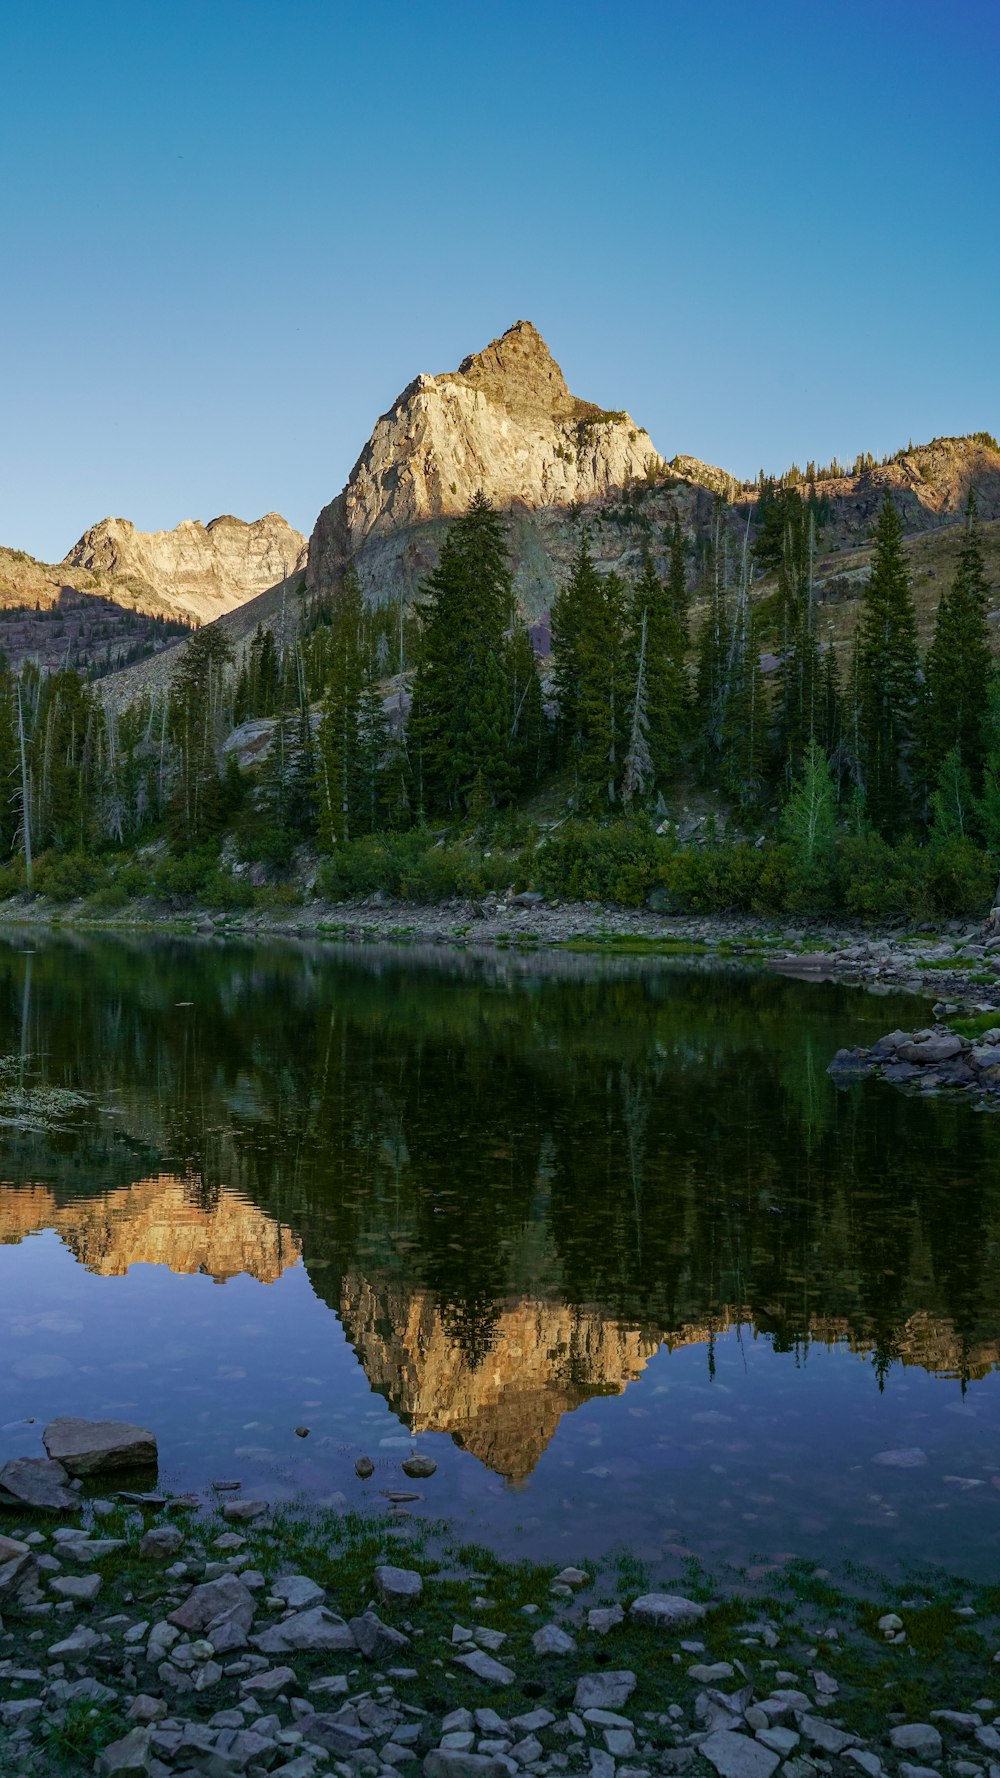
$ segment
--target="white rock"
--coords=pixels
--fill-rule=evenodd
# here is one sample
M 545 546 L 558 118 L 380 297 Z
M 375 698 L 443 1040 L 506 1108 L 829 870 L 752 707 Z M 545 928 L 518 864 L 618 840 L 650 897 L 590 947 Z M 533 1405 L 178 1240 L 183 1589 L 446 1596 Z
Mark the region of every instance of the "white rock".
M 635 1673 L 627 1670 L 612 1671 L 608 1670 L 582 1676 L 577 1681 L 574 1699 L 574 1708 L 578 1711 L 585 1711 L 591 1708 L 617 1710 L 626 1704 L 636 1688 L 637 1681 Z
M 532 1646 L 536 1655 L 541 1656 L 553 1655 L 562 1656 L 574 1653 L 577 1646 L 574 1638 L 556 1624 L 547 1624 L 532 1635 Z
M 89 1421 L 82 1419 L 66 1417 L 54 1420 L 43 1430 L 43 1441 L 49 1458 L 62 1464 L 72 1476 L 82 1477 L 103 1471 L 155 1466 L 158 1459 L 156 1439 L 152 1432 L 129 1423 L 117 1421 Z
M 383 1603 L 411 1602 L 420 1598 L 423 1588 L 422 1577 L 418 1572 L 391 1565 L 380 1565 L 375 1568 L 374 1573 L 376 1592 Z
M 706 1615 L 706 1607 L 682 1596 L 663 1594 L 649 1594 L 635 1600 L 630 1609 L 630 1616 L 637 1622 L 651 1625 L 668 1630 L 678 1629 L 703 1619 Z
M 890 1742 L 897 1752 L 915 1755 L 916 1759 L 931 1760 L 940 1759 L 942 1752 L 942 1739 L 939 1731 L 932 1724 L 918 1723 L 897 1726 L 890 1730 Z
M 721 1778 L 770 1778 L 780 1762 L 779 1754 L 747 1736 L 728 1729 L 717 1729 L 700 1744 L 699 1754 L 711 1763 Z

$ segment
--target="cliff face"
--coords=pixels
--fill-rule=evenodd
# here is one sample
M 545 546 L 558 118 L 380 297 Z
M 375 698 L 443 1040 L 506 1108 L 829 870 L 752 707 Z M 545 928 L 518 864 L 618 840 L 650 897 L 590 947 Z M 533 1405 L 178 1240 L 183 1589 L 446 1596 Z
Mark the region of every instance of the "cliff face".
M 466 510 L 479 488 L 510 516 L 515 578 L 523 606 L 535 617 L 550 603 L 555 583 L 553 564 L 571 530 L 571 509 L 604 503 L 623 490 L 661 475 L 665 466 L 647 434 L 625 412 L 608 412 L 573 396 L 544 341 L 530 322 L 521 321 L 481 352 L 466 358 L 456 373 L 417 376 L 377 424 L 342 493 L 321 513 L 309 544 L 309 585 L 317 593 L 336 586 L 348 562 L 354 562 L 367 595 L 378 601 L 410 595 L 434 563 L 447 522 Z
M 165 1265 L 174 1273 L 206 1273 L 218 1283 L 244 1273 L 267 1285 L 301 1257 L 301 1249 L 293 1234 L 234 1192 L 224 1192 L 208 1207 L 199 1202 L 195 1184 L 170 1175 L 161 1175 L 91 1198 L 76 1198 L 62 1205 L 46 1186 L 17 1187 L 0 1186 L 0 1244 L 13 1244 L 42 1229 L 53 1229 L 82 1266 L 102 1276 L 124 1275 L 134 1263 Z
M 143 534 L 128 520 L 109 517 L 87 531 L 65 558 L 65 568 L 88 570 L 102 588 L 133 595 L 143 610 L 143 600 L 153 599 L 156 611 L 167 609 L 205 623 L 220 617 L 282 581 L 306 562 L 306 540 L 275 512 L 249 523 L 224 514 L 206 525 L 186 519 L 173 530 Z
M 621 1326 L 595 1309 L 580 1309 L 559 1302 L 519 1298 L 501 1306 L 488 1351 L 475 1356 L 450 1333 L 438 1301 L 432 1294 L 352 1273 L 343 1279 L 341 1319 L 373 1390 L 385 1396 L 396 1413 L 416 1431 L 445 1431 L 489 1468 L 513 1481 L 523 1480 L 536 1465 L 565 1414 L 596 1395 L 619 1394 L 640 1374 L 660 1343 L 633 1328 Z

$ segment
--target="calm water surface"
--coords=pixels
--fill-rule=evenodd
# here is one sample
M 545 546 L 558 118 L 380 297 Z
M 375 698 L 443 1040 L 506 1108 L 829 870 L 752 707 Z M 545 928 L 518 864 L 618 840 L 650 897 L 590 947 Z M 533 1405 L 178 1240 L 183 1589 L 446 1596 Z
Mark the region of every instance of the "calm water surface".
M 405 1483 L 398 1464 L 415 1445 L 440 1464 L 413 1511 L 448 1514 L 495 1547 L 558 1558 L 601 1553 L 623 1541 L 653 1560 L 689 1552 L 706 1562 L 854 1558 L 884 1569 L 924 1560 L 997 1579 L 1000 1569 L 1000 1121 L 962 1104 L 906 1100 L 874 1082 L 835 1090 L 824 1071 L 835 1048 L 926 1017 L 925 1003 L 725 968 L 538 958 L 32 939 L 0 943 L 0 1459 L 37 1452 L 40 1423 L 60 1412 L 137 1418 L 158 1430 L 164 1481 L 205 1491 L 214 1477 L 241 1477 L 245 1492 L 379 1503 Z M 377 1464 L 373 1480 L 358 1482 L 352 1464 L 364 1452 Z

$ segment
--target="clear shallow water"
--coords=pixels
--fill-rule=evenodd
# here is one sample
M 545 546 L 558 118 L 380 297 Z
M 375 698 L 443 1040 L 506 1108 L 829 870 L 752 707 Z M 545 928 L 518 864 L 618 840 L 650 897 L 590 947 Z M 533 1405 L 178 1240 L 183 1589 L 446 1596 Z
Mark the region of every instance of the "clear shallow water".
M 965 1105 L 906 1100 L 873 1082 L 837 1091 L 824 1072 L 835 1048 L 925 1016 L 924 1003 L 715 967 L 362 951 L 24 939 L 0 947 L 0 1171 L 0 1460 L 38 1450 L 40 1425 L 57 1413 L 135 1417 L 158 1431 L 164 1481 L 205 1490 L 213 1478 L 241 1477 L 246 1492 L 385 1502 L 414 1443 L 440 1464 L 412 1510 L 453 1515 L 469 1534 L 510 1550 L 565 1559 L 627 1542 L 641 1554 L 754 1563 L 793 1555 L 881 1567 L 931 1561 L 990 1578 L 1000 1573 L 1000 1122 Z M 353 1476 L 362 1451 L 377 1463 L 371 1483 Z

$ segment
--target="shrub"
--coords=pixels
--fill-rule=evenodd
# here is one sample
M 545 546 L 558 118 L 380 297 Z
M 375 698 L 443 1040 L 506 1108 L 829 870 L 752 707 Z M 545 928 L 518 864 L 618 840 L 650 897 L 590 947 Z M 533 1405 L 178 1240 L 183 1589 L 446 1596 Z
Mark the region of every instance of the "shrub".
M 648 824 L 620 822 L 604 827 L 579 821 L 566 823 L 545 841 L 535 854 L 533 876 L 536 887 L 549 895 L 588 901 L 612 901 L 635 907 L 643 904 L 651 888 L 666 880 L 662 874 L 665 855 L 669 853 L 671 841 L 659 839 Z
M 153 887 L 157 895 L 168 900 L 198 897 L 203 894 L 208 883 L 218 869 L 217 852 L 212 848 L 203 848 L 196 851 L 167 856 L 158 862 L 153 875 Z
M 106 868 L 102 861 L 81 851 L 66 853 L 49 851 L 42 854 L 34 864 L 34 891 L 61 903 L 90 896 L 107 885 L 108 877 Z

